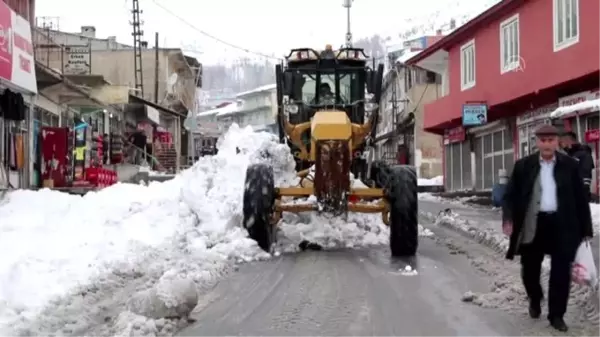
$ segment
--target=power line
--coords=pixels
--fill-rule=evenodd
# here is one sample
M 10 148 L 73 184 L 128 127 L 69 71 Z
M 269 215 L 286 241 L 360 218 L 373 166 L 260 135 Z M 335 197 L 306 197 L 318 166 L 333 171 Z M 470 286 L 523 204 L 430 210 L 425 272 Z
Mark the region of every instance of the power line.
M 156 0 L 151 0 L 154 4 L 169 14 L 188 26 L 201 34 L 214 40 L 229 47 L 246 52 L 247 53 L 252 54 L 263 57 L 269 59 L 277 60 L 279 61 L 283 59 L 266 54 L 248 49 L 231 43 L 217 37 L 209 33 L 198 28 L 183 18 L 172 11 L 165 7 Z

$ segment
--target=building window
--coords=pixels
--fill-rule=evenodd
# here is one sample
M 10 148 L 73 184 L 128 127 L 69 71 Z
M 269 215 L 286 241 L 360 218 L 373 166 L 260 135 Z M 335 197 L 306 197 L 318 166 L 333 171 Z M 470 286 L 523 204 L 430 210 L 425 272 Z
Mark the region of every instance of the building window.
M 506 20 L 500 24 L 500 39 L 501 61 L 501 73 L 509 72 L 518 68 L 520 63 L 519 29 L 519 16 L 517 14 Z
M 475 86 L 476 71 L 475 52 L 475 44 L 474 40 L 470 41 L 461 47 L 461 90 L 466 90 Z
M 553 19 L 554 41 L 554 51 L 558 51 L 579 42 L 579 0 L 553 0 Z
M 506 129 L 496 131 L 481 135 L 475 137 L 476 175 L 476 180 L 475 185 L 478 190 L 491 190 L 495 184 L 499 182 L 498 174 L 500 169 L 504 169 L 507 173 L 511 172 L 514 162 L 513 147 L 511 133 Z

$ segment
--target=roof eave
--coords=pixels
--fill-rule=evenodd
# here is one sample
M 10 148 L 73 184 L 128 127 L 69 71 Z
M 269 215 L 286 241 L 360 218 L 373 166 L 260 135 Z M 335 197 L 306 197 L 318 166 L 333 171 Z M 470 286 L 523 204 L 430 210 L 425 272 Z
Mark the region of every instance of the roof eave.
M 447 50 L 458 42 L 466 33 L 473 34 L 472 30 L 477 28 L 480 24 L 490 19 L 493 19 L 500 14 L 525 0 L 503 0 L 498 3 L 458 28 L 417 55 L 406 61 L 406 64 L 412 65 L 426 58 L 440 49 Z

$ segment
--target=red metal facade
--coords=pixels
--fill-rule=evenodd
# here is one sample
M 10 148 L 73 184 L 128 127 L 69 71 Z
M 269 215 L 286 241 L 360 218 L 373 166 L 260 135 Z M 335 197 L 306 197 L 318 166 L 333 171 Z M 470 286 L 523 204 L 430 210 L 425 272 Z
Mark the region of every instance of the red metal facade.
M 34 17 L 35 4 L 35 0 L 2 0 L 12 9 L 18 14 L 26 19 L 30 22 L 32 22 Z
M 442 134 L 443 130 L 461 125 L 462 104 L 469 101 L 486 101 L 489 107 L 488 121 L 513 115 L 524 110 L 549 103 L 564 95 L 566 86 L 577 86 L 580 91 L 597 87 L 599 66 L 600 35 L 598 25 L 599 1 L 579 0 L 579 42 L 554 53 L 553 26 L 553 0 L 538 0 L 518 1 L 504 0 L 518 4 L 512 8 L 498 8 L 495 13 L 482 14 L 488 20 L 477 28 L 446 37 L 455 41 L 441 41 L 431 48 L 444 47 L 448 52 L 449 94 L 425 106 L 424 113 L 424 127 L 429 131 Z M 502 74 L 500 68 L 500 23 L 518 13 L 519 17 L 519 35 L 521 66 L 519 70 Z M 461 46 L 473 39 L 475 40 L 476 86 L 461 92 L 460 53 Z

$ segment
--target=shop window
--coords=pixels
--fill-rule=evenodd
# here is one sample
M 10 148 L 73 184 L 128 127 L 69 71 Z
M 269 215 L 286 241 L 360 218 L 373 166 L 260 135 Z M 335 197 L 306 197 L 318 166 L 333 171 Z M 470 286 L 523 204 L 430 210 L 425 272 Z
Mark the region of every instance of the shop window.
M 490 189 L 498 182 L 498 174 L 500 169 L 505 169 L 509 174 L 514 164 L 514 159 L 512 141 L 507 141 L 512 139 L 510 132 L 506 129 L 479 136 L 475 139 L 476 171 L 476 188 L 485 190 Z
M 587 119 L 587 125 L 586 130 L 595 130 L 600 129 L 600 117 L 599 115 L 595 115 L 593 116 L 589 116 Z
M 464 142 L 460 144 L 462 148 L 461 151 L 462 165 L 461 169 L 462 175 L 462 189 L 471 189 L 473 185 L 472 180 L 472 173 L 470 147 L 469 142 Z
M 453 190 L 452 185 L 452 180 L 451 178 L 453 173 L 452 170 L 452 160 L 451 143 L 450 145 L 446 145 L 444 151 L 444 186 L 446 191 L 451 191 Z
M 483 174 L 482 176 L 483 168 L 483 160 L 481 160 L 483 152 L 483 137 L 478 137 L 474 139 L 474 143 L 475 141 L 474 148 L 476 158 L 475 165 L 476 163 L 475 170 L 476 174 L 475 179 L 475 184 L 476 188 L 481 189 L 483 185 Z
M 464 142 L 460 143 L 454 143 L 445 146 L 445 179 L 444 183 L 447 190 L 452 191 L 456 191 L 468 189 L 471 187 L 470 180 L 471 182 L 470 163 L 470 156 L 468 150 L 468 143 Z

